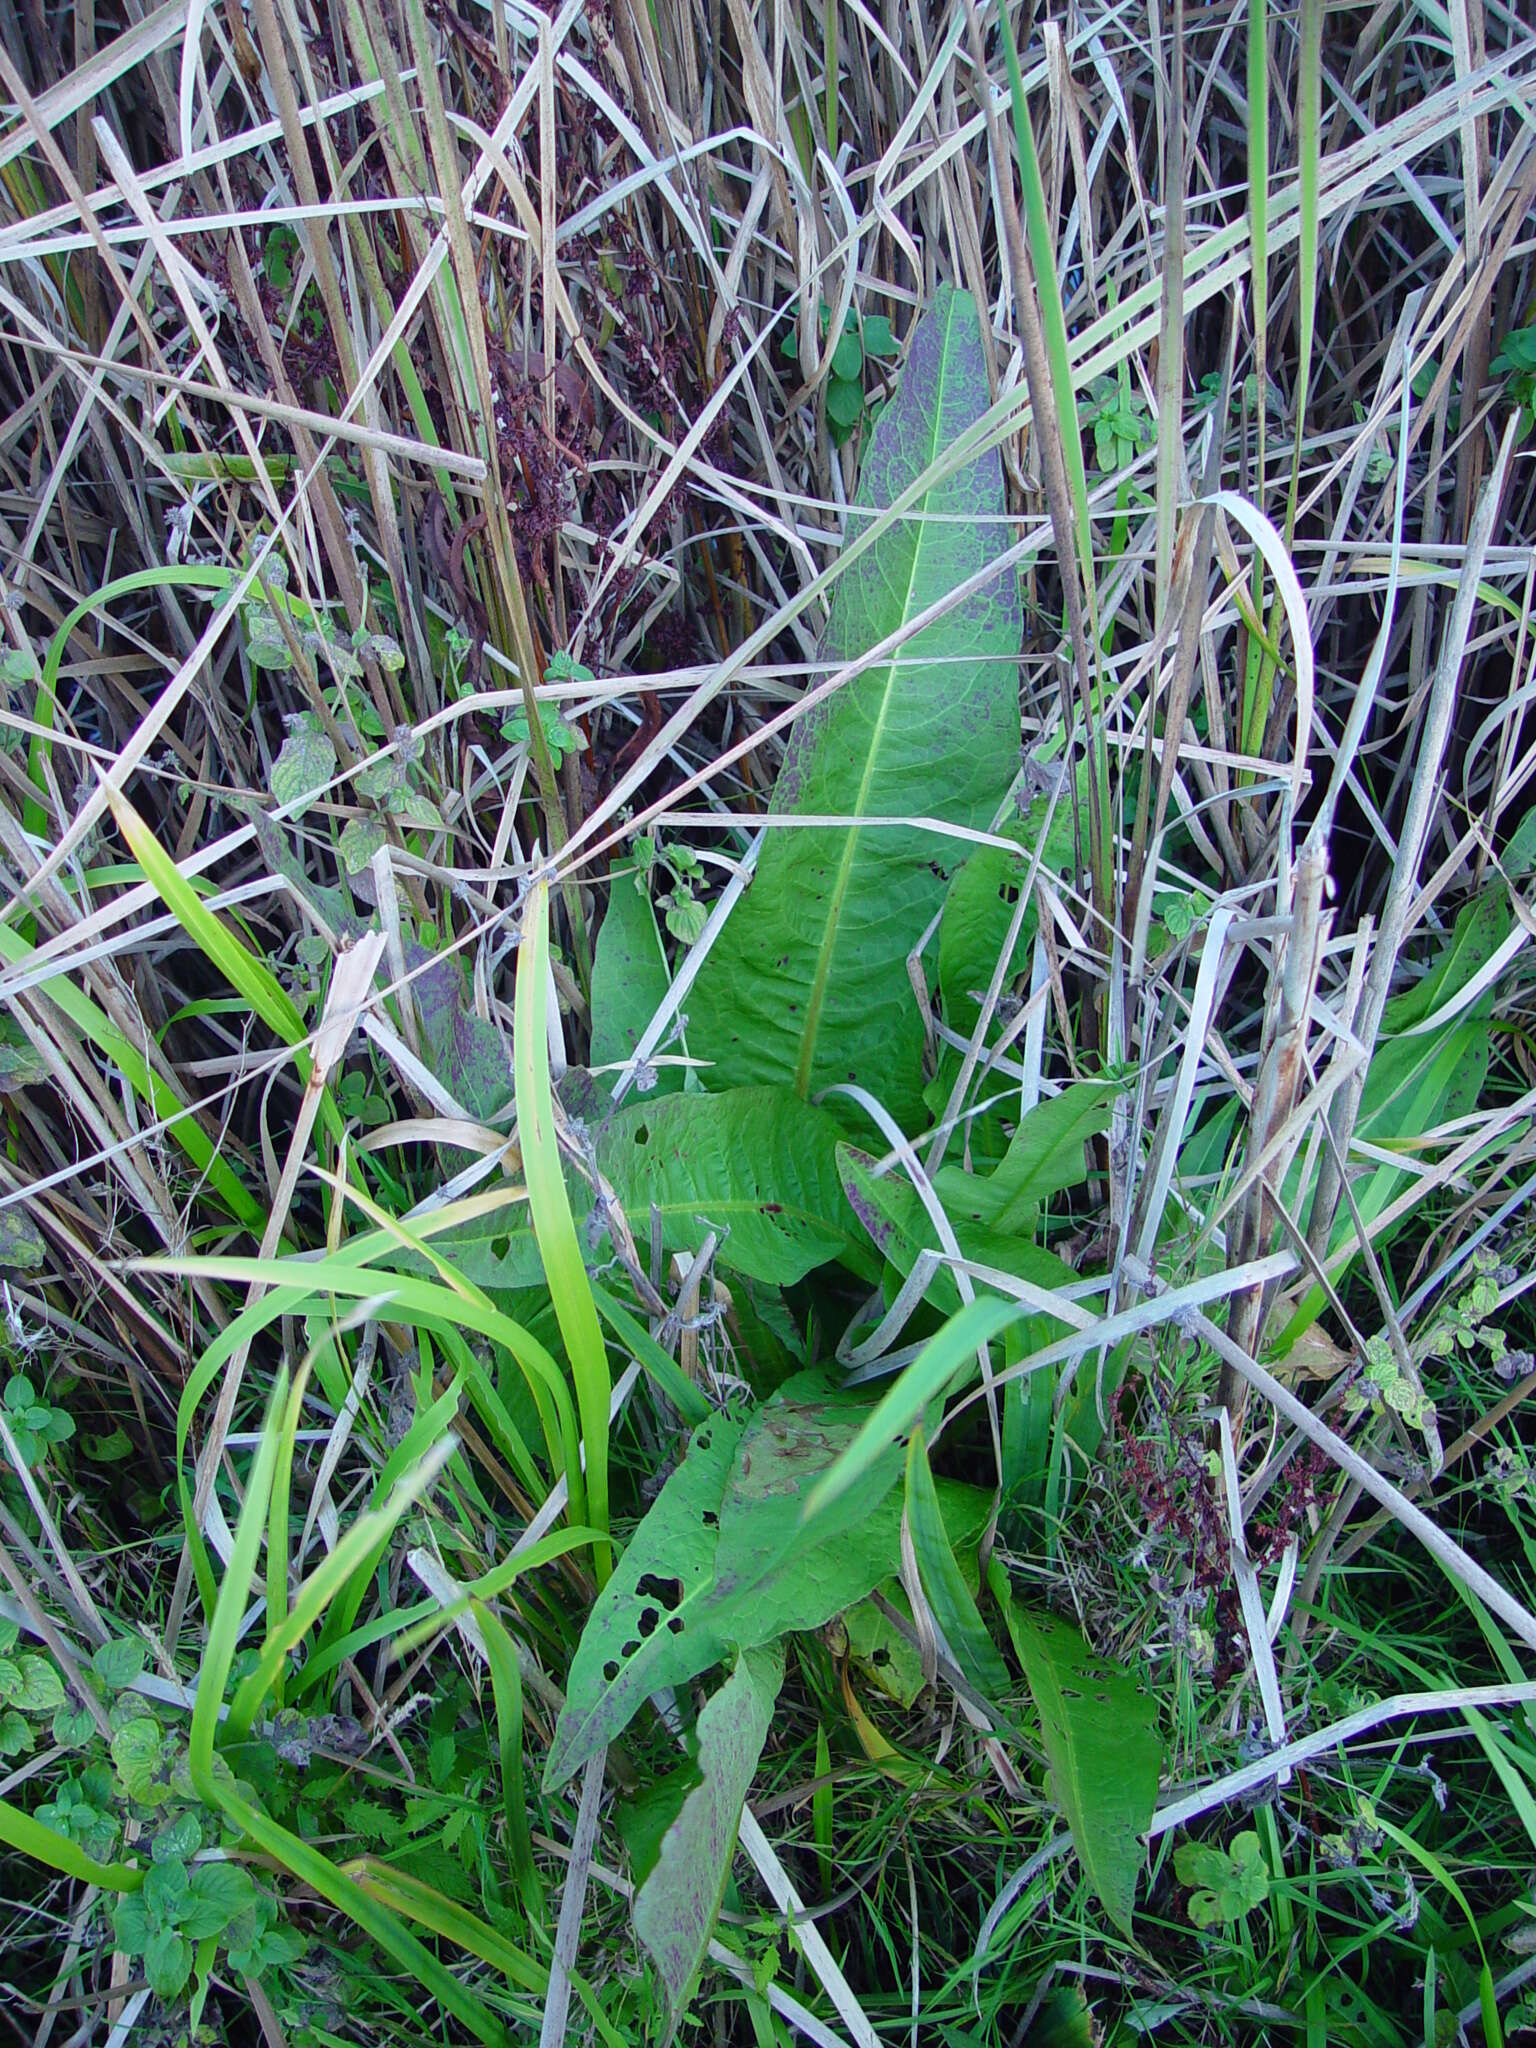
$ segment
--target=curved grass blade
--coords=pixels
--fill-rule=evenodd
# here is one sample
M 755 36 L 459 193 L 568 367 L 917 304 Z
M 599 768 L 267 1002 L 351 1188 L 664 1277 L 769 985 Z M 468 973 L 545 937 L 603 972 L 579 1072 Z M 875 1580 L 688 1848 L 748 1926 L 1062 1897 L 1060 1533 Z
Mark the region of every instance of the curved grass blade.
M 519 1142 L 535 1235 L 572 1372 L 586 1460 L 585 1485 L 579 1465 L 567 1470 L 571 1516 L 606 1532 L 608 1527 L 608 1432 L 611 1383 L 606 1350 L 567 1195 L 554 1124 L 545 1017 L 546 990 L 549 978 L 549 884 L 541 880 L 531 888 L 524 906 L 522 938 L 517 961 L 514 1007 L 514 1073 Z M 594 1568 L 600 1586 L 612 1568 L 611 1545 L 594 1546 Z
M 523 1761 L 523 1735 L 524 1723 L 521 1680 L 515 1644 L 498 1617 L 479 1599 L 468 1603 L 481 1631 L 490 1669 L 497 1726 L 504 1809 L 507 1823 L 507 1850 L 528 1920 L 539 1925 L 544 1919 L 544 1890 L 534 1861 L 528 1822 Z
M 954 1554 L 937 1495 L 921 1428 L 913 1431 L 906 1459 L 905 1520 L 924 1593 L 940 1630 L 966 1679 L 987 1699 L 1001 1699 L 1009 1687 L 1009 1672 L 987 1631 Z
M 39 992 L 58 1007 L 68 1021 L 115 1065 L 135 1092 L 149 1107 L 237 1219 L 259 1237 L 266 1220 L 266 1212 L 245 1187 L 192 1112 L 185 1107 L 169 1083 L 153 1070 L 139 1049 L 119 1031 L 102 1010 L 63 973 L 40 982 Z M 0 923 L 0 958 L 10 965 L 24 965 L 32 958 L 34 949 L 20 933 Z
M 27 1857 L 77 1881 L 119 1893 L 136 1892 L 143 1884 L 144 1870 L 120 1863 L 101 1863 L 73 1841 L 6 1800 L 0 1799 L 0 1843 Z

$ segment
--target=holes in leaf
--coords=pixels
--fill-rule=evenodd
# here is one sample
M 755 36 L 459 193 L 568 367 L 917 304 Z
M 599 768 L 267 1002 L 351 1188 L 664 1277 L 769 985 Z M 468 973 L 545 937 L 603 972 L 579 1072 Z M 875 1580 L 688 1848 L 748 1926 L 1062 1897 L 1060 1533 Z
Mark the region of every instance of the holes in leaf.
M 876 1668 L 883 1668 L 891 1662 L 891 1654 L 888 1648 L 881 1646 L 872 1651 L 870 1662 Z
M 1011 907 L 1018 902 L 1021 892 L 1019 887 L 1014 883 L 1006 881 L 1000 885 L 998 893 L 1000 901 L 1005 905 Z
M 699 1452 L 707 1451 L 710 1441 L 709 1432 L 703 1431 L 695 1438 L 695 1447 Z
M 636 1595 L 643 1599 L 654 1599 L 669 1613 L 680 1605 L 683 1597 L 683 1582 L 675 1577 L 662 1578 L 652 1573 L 646 1573 L 639 1580 L 636 1587 Z
M 640 1611 L 637 1621 L 637 1626 L 640 1636 L 647 1639 L 654 1633 L 660 1618 L 658 1610 L 653 1607 L 646 1607 Z
M 620 1653 L 621 1659 L 627 1660 L 638 1652 L 640 1645 L 638 1638 L 631 1638 L 622 1645 Z
M 718 1529 L 719 1523 L 719 1515 L 713 1511 L 705 1510 L 700 1517 L 704 1527 L 712 1529 Z
M 619 1677 L 621 1668 L 618 1662 L 612 1658 L 605 1662 L 603 1669 L 605 1681 L 612 1683 Z
M 648 1142 L 650 1133 L 647 1125 L 642 1123 L 635 1128 L 634 1141 L 637 1148 L 644 1147 Z
M 491 1246 L 492 1255 L 499 1260 L 509 1258 L 511 1250 L 511 1241 L 509 1235 L 504 1234 L 493 1239 Z
M 674 1615 L 669 1618 L 667 1625 L 669 1632 L 675 1635 L 682 1633 L 685 1624 L 681 1615 Z

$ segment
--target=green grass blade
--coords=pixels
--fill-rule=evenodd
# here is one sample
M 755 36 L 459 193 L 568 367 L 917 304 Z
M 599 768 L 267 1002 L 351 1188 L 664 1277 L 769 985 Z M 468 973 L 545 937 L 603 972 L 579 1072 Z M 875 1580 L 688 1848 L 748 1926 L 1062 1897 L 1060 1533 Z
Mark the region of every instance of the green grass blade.
M 958 1565 L 942 1516 L 921 1428 L 916 1428 L 908 1446 L 905 1482 L 905 1520 L 922 1585 L 934 1618 L 965 1677 L 988 1699 L 1002 1699 L 1010 1684 L 1007 1667 L 991 1639 Z
M 534 1861 L 527 1814 L 527 1798 L 523 1762 L 524 1723 L 521 1680 L 515 1644 L 500 1620 L 481 1600 L 473 1600 L 470 1608 L 481 1630 L 491 1672 L 507 1833 L 507 1851 L 529 1921 L 541 1924 L 544 1918 L 543 1887 Z
M 525 901 L 522 939 L 517 962 L 514 1004 L 514 1072 L 519 1141 L 533 1227 L 574 1380 L 586 1462 L 585 1488 L 579 1467 L 566 1470 L 571 1516 L 606 1532 L 608 1525 L 608 1414 L 611 1384 L 606 1350 L 567 1195 L 553 1117 L 545 1007 L 549 973 L 549 884 L 540 880 Z M 601 1585 L 611 1568 L 611 1548 L 605 1543 L 594 1548 L 594 1567 Z
M 673 1358 L 662 1348 L 639 1318 L 596 1282 L 591 1283 L 594 1302 L 603 1319 L 675 1409 L 685 1427 L 691 1429 L 708 1418 L 711 1408 L 698 1387 L 684 1374 Z
M 217 1805 L 213 1763 L 219 1713 L 238 1640 L 238 1633 L 255 1573 L 282 1435 L 280 1419 L 287 1399 L 288 1381 L 286 1369 L 280 1369 L 273 1389 L 236 1530 L 233 1549 L 214 1607 L 200 1669 L 189 1737 L 189 1771 L 198 1794 L 211 1805 Z
M 278 1453 L 269 1506 L 267 1548 L 265 1641 L 268 1649 L 281 1633 L 289 1615 L 288 1586 L 292 1462 L 308 1373 L 307 1365 L 298 1372 L 284 1409 Z M 280 1708 L 283 1702 L 281 1665 L 279 1661 L 273 1687 L 275 1705 Z
M 388 1904 L 334 1865 L 325 1855 L 249 1804 L 232 1787 L 215 1786 L 215 1804 L 255 1846 L 354 1922 L 419 1988 L 490 2048 L 504 2048 L 509 2037 L 501 2023 L 404 1925 Z
M 364 1857 L 347 1866 L 347 1874 L 355 1879 L 362 1891 L 500 1971 L 518 1989 L 542 1995 L 548 1984 L 547 1969 L 453 1900 L 397 1866 Z
M 1286 544 L 1292 546 L 1300 487 L 1300 473 L 1314 344 L 1319 250 L 1319 181 L 1321 146 L 1321 51 L 1323 0 L 1302 0 L 1297 109 L 1299 200 L 1297 292 L 1298 327 L 1293 464 L 1287 511 Z
M 120 1893 L 136 1891 L 143 1884 L 144 1870 L 120 1863 L 103 1863 L 87 1854 L 79 1845 L 6 1800 L 0 1799 L 0 1843 L 27 1857 L 77 1881 Z
M 386 1504 L 359 1517 L 300 1586 L 290 1609 L 269 1632 L 256 1666 L 241 1683 L 230 1706 L 225 1734 L 228 1740 L 239 1741 L 247 1735 L 266 1698 L 278 1682 L 287 1655 L 309 1633 L 368 1554 L 389 1537 L 406 1511 L 426 1493 L 460 1446 L 451 1434 L 432 1449 L 394 1490 Z
M 197 1170 L 241 1223 L 259 1237 L 267 1215 L 169 1084 L 150 1067 L 139 1048 L 123 1035 L 91 998 L 76 987 L 65 973 L 42 981 L 39 991 L 56 1005 L 69 1022 L 111 1060 L 140 1099 L 148 1105 Z M 34 949 L 18 931 L 0 923 L 0 958 L 10 965 L 25 966 L 33 957 Z
M 882 1454 L 906 1435 L 932 1401 L 951 1388 L 960 1373 L 975 1367 L 978 1348 L 1032 1310 L 1023 1305 L 989 1296 L 972 1301 L 956 1312 L 901 1372 L 848 1445 L 808 1493 L 803 1516 L 807 1523 L 828 1509 L 871 1470 Z
M 44 768 L 52 752 L 52 733 L 56 717 L 58 677 L 71 635 L 84 619 L 119 598 L 155 588 L 192 586 L 207 589 L 227 589 L 237 578 L 228 568 L 189 564 L 164 566 L 134 572 L 114 580 L 77 603 L 66 615 L 53 636 L 41 671 L 33 715 L 35 724 L 44 730 L 33 735 L 29 749 L 29 778 L 40 791 L 47 792 Z M 26 831 L 39 835 L 46 831 L 48 821 L 40 805 L 29 802 L 24 808 L 23 820 Z
M 1013 30 L 1006 4 L 998 8 L 998 21 L 1008 71 L 1013 118 L 1024 203 L 1025 223 L 1065 461 L 1077 527 L 1077 539 L 1085 592 L 1091 611 L 1096 610 L 1094 565 L 1083 442 L 1063 304 L 1042 179 Z
M 207 908 L 124 794 L 109 790 L 109 800 L 117 824 L 146 877 L 192 941 L 281 1041 L 293 1049 L 300 1077 L 307 1083 L 312 1062 L 304 1048 L 309 1033 L 296 1008 L 269 969 Z M 322 1096 L 321 1111 L 333 1136 L 340 1141 L 344 1125 L 329 1090 Z

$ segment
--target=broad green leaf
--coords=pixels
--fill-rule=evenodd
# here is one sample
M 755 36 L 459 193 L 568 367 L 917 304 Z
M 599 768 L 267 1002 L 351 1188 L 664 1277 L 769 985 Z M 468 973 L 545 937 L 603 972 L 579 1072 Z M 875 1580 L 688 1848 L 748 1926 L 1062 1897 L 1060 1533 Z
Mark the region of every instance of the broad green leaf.
M 150 1654 L 137 1636 L 113 1636 L 112 1642 L 103 1642 L 90 1654 L 90 1667 L 104 1686 L 111 1686 L 112 1692 L 120 1692 L 138 1676 Z
M 836 374 L 835 370 L 826 387 L 826 406 L 828 418 L 838 427 L 850 428 L 856 425 L 864 409 L 864 395 L 861 382 L 856 379 L 845 379 Z
M 987 1630 L 953 1551 L 941 1512 L 922 1430 L 913 1432 L 908 1448 L 906 1466 L 905 1513 L 923 1590 L 938 1626 L 965 1677 L 987 1698 L 1000 1699 L 1009 1687 L 1009 1673 Z
M 912 1709 L 925 1684 L 920 1654 L 870 1596 L 846 1611 L 842 1618 L 849 1661 L 867 1681 L 904 1709 Z M 878 1590 L 910 1624 L 911 1607 L 901 1586 L 894 1582 Z
M 1175 1854 L 1175 1871 L 1180 1883 L 1196 1888 L 1188 1903 L 1189 1920 L 1199 1928 L 1235 1923 L 1266 1902 L 1270 1888 L 1270 1876 L 1257 1833 L 1246 1829 L 1235 1836 L 1227 1850 L 1200 1843 L 1187 1842 L 1180 1844 Z
M 897 1172 L 878 1174 L 873 1157 L 846 1143 L 837 1151 L 843 1183 L 854 1209 L 875 1244 L 898 1274 L 905 1278 L 922 1249 L 939 1249 L 937 1232 L 914 1186 Z M 973 1220 L 973 1213 L 987 1205 L 987 1182 L 952 1170 L 938 1190 L 963 1258 L 1054 1291 L 1069 1285 L 1076 1277 L 1060 1258 L 1036 1245 L 1031 1237 Z M 929 1285 L 925 1299 L 943 1314 L 960 1308 L 961 1297 L 951 1269 L 941 1265 Z M 975 1282 L 979 1294 L 985 1283 Z
M 192 1951 L 189 1943 L 172 1928 L 162 1928 L 149 1935 L 144 1951 L 145 1977 L 156 1996 L 164 2001 L 174 2000 L 184 1990 L 191 1973 Z
M 51 1661 L 39 1655 L 29 1655 L 19 1659 L 20 1687 L 14 1697 L 14 1704 L 24 1712 L 51 1712 L 65 1703 L 65 1690 L 61 1676 Z
M 145 1902 L 151 1913 L 166 1922 L 179 1921 L 190 1900 L 189 1876 L 185 1863 L 179 1858 L 155 1860 L 146 1875 L 144 1889 Z
M 95 1719 L 88 1708 L 73 1709 L 66 1705 L 56 1710 L 52 1723 L 52 1741 L 62 1749 L 80 1748 L 88 1742 L 95 1730 Z
M 212 1862 L 197 1865 L 190 1874 L 188 1901 L 176 1918 L 183 1934 L 194 1940 L 223 1932 L 254 1900 L 255 1888 L 249 1874 L 238 1865 L 227 1862 Z
M 783 1646 L 775 1644 L 743 1652 L 731 1676 L 706 1704 L 698 1717 L 697 1783 L 687 1795 L 678 1816 L 663 1839 L 657 1861 L 635 1897 L 633 1913 L 636 1932 L 658 1967 L 670 2014 L 663 2041 L 671 2040 L 688 2005 L 712 1932 L 729 1869 L 743 1805 L 765 1741 L 784 1670 Z
M 633 860 L 616 857 L 610 868 L 608 905 L 596 940 L 591 985 L 591 1064 L 596 1069 L 627 1062 L 669 989 L 669 972 L 645 878 L 637 874 Z M 664 1064 L 654 1069 L 655 1082 L 641 1097 L 646 1103 L 681 1091 L 685 1070 Z
M 169 1795 L 169 1774 L 166 1763 L 167 1740 L 156 1722 L 147 1717 L 141 1717 L 120 1728 L 112 1737 L 111 1750 L 114 1766 L 128 1796 L 139 1804 L 160 1805 Z
M 895 1447 L 877 1455 L 848 1489 L 810 1516 L 807 1505 L 815 1484 L 858 1437 L 870 1412 L 862 1391 L 845 1391 L 822 1372 L 797 1374 L 755 1411 L 744 1435 L 721 1505 L 715 1584 L 703 1604 L 715 1627 L 745 1645 L 788 1631 L 817 1628 L 896 1570 L 899 1560 L 900 1508 L 893 1494 L 901 1473 L 901 1451 Z
M 688 1453 L 632 1537 L 610 1582 L 592 1609 L 571 1669 L 566 1701 L 546 1763 L 545 1787 L 554 1791 L 624 1728 L 650 1694 L 685 1682 L 732 1654 L 794 1631 L 817 1629 L 895 1573 L 899 1565 L 901 1449 L 894 1446 L 879 1455 L 829 1508 L 806 1520 L 806 1501 L 817 1479 L 857 1435 L 869 1410 L 862 1400 L 839 1391 L 819 1372 L 793 1378 L 747 1420 L 717 1416 L 695 1431 Z M 975 1515 L 974 1490 L 945 1483 L 939 1491 L 947 1522 L 963 1531 Z
M 957 1222 L 982 1225 L 994 1231 L 1018 1235 L 1034 1230 L 1039 1204 L 1053 1194 L 1082 1184 L 1088 1176 L 1085 1142 L 1108 1127 L 1114 1087 L 1096 1081 L 1077 1081 L 1039 1103 L 1021 1119 L 998 1166 L 987 1176 L 967 1174 L 958 1165 L 941 1168 L 934 1184 L 948 1214 Z
M 0 1213 L 0 1268 L 21 1272 L 38 1270 L 47 1260 L 47 1244 L 40 1230 L 30 1217 L 18 1210 L 11 1209 Z
M 633 1225 L 643 1235 L 654 1204 L 668 1251 L 696 1249 L 710 1228 L 718 1232 L 720 1268 L 771 1284 L 789 1284 L 821 1265 L 839 1260 L 872 1282 L 880 1272 L 844 1194 L 835 1159 L 839 1128 L 832 1117 L 782 1088 L 747 1088 L 716 1096 L 677 1094 L 631 1101 L 593 1129 L 595 1162 Z M 506 1290 L 538 1286 L 544 1274 L 526 1205 L 497 1211 L 432 1237 L 432 1249 L 475 1285 Z M 388 1264 L 425 1271 L 419 1255 L 391 1248 L 383 1255 Z M 568 1197 L 577 1206 L 591 1203 L 591 1191 L 570 1171 L 566 1174 Z M 598 1242 L 595 1263 L 608 1256 Z
M 370 814 L 350 818 L 339 836 L 338 849 L 347 872 L 352 875 L 360 874 L 369 867 L 375 855 L 387 843 L 387 833 L 383 824 Z
M 715 1583 L 701 1602 L 700 1620 L 728 1639 L 750 1645 L 784 1633 L 818 1628 L 896 1573 L 899 1565 L 901 1446 L 875 1451 L 836 1495 L 823 1500 L 817 1483 L 863 1434 L 869 1410 L 859 1395 L 832 1390 L 822 1373 L 798 1374 L 757 1410 L 744 1437 L 722 1502 Z M 953 1542 L 963 1543 L 991 1510 L 974 1487 L 945 1479 L 939 1486 L 940 1505 Z
M 270 772 L 270 789 L 275 802 L 297 821 L 334 775 L 337 764 L 336 750 L 314 714 L 305 712 L 295 718 Z
M 1123 1668 L 1094 1654 L 1075 1627 L 1051 1615 L 1019 1609 L 1007 1596 L 1007 1579 L 995 1562 L 988 1581 L 997 1592 L 1041 1722 L 1054 1797 L 1070 1829 L 1082 1868 L 1112 1921 L 1130 1937 L 1135 1887 L 1145 1858 L 1141 1837 L 1153 1818 L 1164 1748 L 1156 1727 L 1156 1705 L 1149 1691 Z
M 571 1667 L 566 1700 L 546 1762 L 544 1785 L 551 1792 L 567 1781 L 589 1757 L 618 1735 L 651 1693 L 695 1675 L 721 1656 L 724 1646 L 715 1639 L 697 1638 L 681 1647 L 688 1616 L 712 1584 L 720 1502 L 745 1423 L 717 1415 L 694 1431 L 687 1452 L 631 1539 L 589 1617 Z
M 148 1914 L 142 1892 L 134 1892 L 121 1897 L 111 1912 L 114 1944 L 127 1955 L 142 1955 L 150 1937 Z
M 716 1090 L 772 1080 L 806 1095 L 852 1079 L 870 1088 L 901 1122 L 921 1119 L 923 1028 L 904 969 L 907 956 L 940 904 L 965 843 L 912 826 L 858 825 L 857 820 L 933 817 L 974 829 L 987 828 L 1018 766 L 1020 738 L 1017 673 L 1022 618 L 1014 573 L 1007 569 L 808 712 L 794 729 L 771 801 L 775 815 L 847 817 L 853 824 L 767 831 L 753 884 L 720 935 L 690 999 L 690 1050 L 714 1062 L 705 1084 Z M 850 538 L 880 520 L 880 533 L 837 582 L 824 651 L 834 668 L 855 661 L 997 559 L 1008 546 L 1001 458 L 992 449 L 933 482 L 902 518 L 879 516 L 933 467 L 987 409 L 989 397 L 980 323 L 970 296 L 945 286 L 915 330 L 900 387 L 873 434 L 849 528 Z
M 183 1810 L 156 1833 L 151 1844 L 151 1858 L 156 1864 L 174 1861 L 184 1863 L 202 1847 L 202 1832 L 196 1813 L 190 1810 Z
M 829 1261 L 840 1260 L 873 1279 L 878 1273 L 844 1193 L 837 1171 L 838 1126 L 832 1116 L 782 1088 L 741 1088 L 715 1096 L 687 1095 L 634 1103 L 616 1113 L 597 1137 L 597 1161 L 637 1230 L 655 1210 L 661 1216 L 664 1248 L 695 1250 L 711 1227 L 720 1234 L 718 1264 L 757 1280 L 787 1285 Z
M 1045 835 L 1040 865 L 1046 874 L 1059 877 L 1070 873 L 1075 856 L 1071 791 L 1065 789 L 1052 805 L 1048 795 L 1035 796 L 1025 816 L 1004 823 L 997 836 L 1014 840 L 1019 850 L 1013 854 L 993 846 L 976 847 L 952 879 L 944 902 L 938 940 L 938 979 L 945 1022 L 957 1033 L 969 1038 L 979 1017 L 979 996 L 985 995 L 1006 939 L 1018 899 L 1029 878 L 1035 848 Z M 1033 900 L 1026 908 L 1008 974 L 1013 977 L 1026 969 L 1039 915 Z M 1086 766 L 1079 773 L 1086 815 Z

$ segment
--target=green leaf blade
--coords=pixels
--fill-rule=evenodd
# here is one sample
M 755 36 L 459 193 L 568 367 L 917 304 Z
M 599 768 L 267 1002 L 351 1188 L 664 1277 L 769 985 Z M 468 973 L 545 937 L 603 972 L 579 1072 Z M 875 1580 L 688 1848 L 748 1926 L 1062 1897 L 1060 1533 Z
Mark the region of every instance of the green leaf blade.
M 905 959 L 940 903 L 965 842 L 908 824 L 859 825 L 861 820 L 933 817 L 977 830 L 988 827 L 1016 769 L 1021 741 L 1016 676 L 1022 620 L 1016 580 L 1004 570 L 808 712 L 796 726 L 774 791 L 775 814 L 847 818 L 852 824 L 768 832 L 751 889 L 720 936 L 692 994 L 690 1050 L 714 1063 L 705 1080 L 712 1089 L 773 1080 L 806 1095 L 851 1079 L 871 1088 L 903 1122 L 921 1118 L 923 1029 L 904 974 Z M 1008 543 L 1000 456 L 990 449 L 932 483 L 903 518 L 881 517 L 986 410 L 989 402 L 981 324 L 972 299 L 946 286 L 916 330 L 900 387 L 872 437 L 848 538 L 876 520 L 881 530 L 838 581 L 825 643 L 828 661 L 840 668 L 897 633 L 1003 554 Z
M 714 1926 L 736 1840 L 743 1804 L 761 1755 L 784 1670 L 783 1646 L 775 1644 L 744 1652 L 730 1677 L 703 1708 L 698 1720 L 698 1769 L 700 1777 L 662 1841 L 658 1860 L 635 1897 L 633 1912 L 636 1933 L 657 1964 L 667 1999 L 669 2020 L 664 2040 L 669 2042 L 685 2012 Z
M 598 1163 L 632 1218 L 660 1212 L 665 1250 L 695 1250 L 710 1227 L 720 1233 L 719 1264 L 769 1284 L 790 1284 L 819 1266 L 838 1259 L 873 1278 L 876 1272 L 839 1179 L 836 1154 L 840 1131 L 833 1117 L 782 1088 L 742 1088 L 711 1096 L 681 1095 L 629 1104 L 610 1119 L 598 1139 Z
M 592 1025 L 591 1064 L 596 1070 L 619 1066 L 633 1057 L 639 1039 L 669 991 L 669 971 L 647 885 L 630 861 L 617 856 L 611 866 L 608 906 L 596 939 L 591 994 Z M 660 1066 L 647 1101 L 678 1092 L 683 1087 L 684 1069 L 674 1066 Z
M 1155 1701 L 1126 1670 L 1094 1654 L 1077 1629 L 1051 1615 L 1026 1613 L 1005 1600 L 1003 1609 L 1041 1721 L 1056 1800 L 1070 1829 L 1082 1867 L 1112 1922 L 1130 1937 L 1135 1888 L 1144 1860 L 1142 1837 L 1154 1814 L 1164 1749 L 1155 1724 Z M 997 1588 L 1002 1575 L 995 1569 L 989 1582 Z

